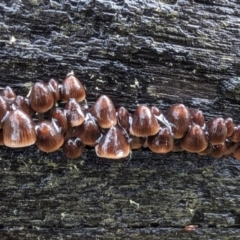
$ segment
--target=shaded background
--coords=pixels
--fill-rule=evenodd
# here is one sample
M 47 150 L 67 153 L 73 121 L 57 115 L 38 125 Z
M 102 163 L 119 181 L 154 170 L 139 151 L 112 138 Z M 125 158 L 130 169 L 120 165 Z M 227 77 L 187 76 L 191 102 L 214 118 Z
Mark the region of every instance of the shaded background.
M 208 120 L 215 116 L 232 117 L 236 123 L 240 122 L 239 112 L 240 90 L 240 65 L 239 61 L 240 45 L 240 5 L 237 0 L 180 0 L 176 1 L 140 0 L 105 1 L 101 0 L 49 0 L 0 0 L 0 87 L 11 86 L 17 94 L 26 95 L 32 83 L 38 80 L 47 81 L 52 77 L 59 81 L 63 80 L 68 72 L 73 70 L 86 87 L 88 104 L 92 105 L 98 96 L 105 93 L 111 97 L 116 107 L 123 106 L 133 111 L 139 103 L 153 105 L 165 110 L 174 103 L 183 103 L 190 107 L 201 109 Z M 131 160 L 109 161 L 97 158 L 94 150 L 88 148 L 78 160 L 69 160 L 60 151 L 49 154 L 42 153 L 34 147 L 23 149 L 8 149 L 1 146 L 0 159 L 0 233 L 1 239 L 171 239 L 238 239 L 240 235 L 240 215 L 239 174 L 240 164 L 237 160 L 230 158 L 214 159 L 210 157 L 184 153 L 172 153 L 165 155 L 154 154 L 147 149 L 133 152 Z M 189 224 L 199 225 L 195 233 L 187 233 L 182 230 Z

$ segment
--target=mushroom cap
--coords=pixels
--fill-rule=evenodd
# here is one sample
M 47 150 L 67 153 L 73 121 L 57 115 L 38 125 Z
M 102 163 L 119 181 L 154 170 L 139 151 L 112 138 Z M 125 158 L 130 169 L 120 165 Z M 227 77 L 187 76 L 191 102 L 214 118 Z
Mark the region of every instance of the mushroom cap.
M 70 138 L 66 140 L 65 141 L 63 147 L 63 152 L 67 157 L 72 159 L 80 157 L 84 150 L 84 145 L 83 145 L 78 137 L 74 138 Z
M 30 107 L 30 103 L 28 98 L 18 95 L 17 95 L 13 102 L 12 101 L 12 105 L 11 105 L 13 109 L 17 108 L 20 109 L 30 116 L 32 116 L 34 113 L 33 109 Z
M 66 114 L 69 125 L 73 127 L 81 125 L 84 121 L 85 115 L 81 107 L 77 102 L 75 98 L 70 98 L 68 102 L 65 106 Z
M 95 118 L 89 113 L 87 113 L 83 124 L 77 127 L 76 127 L 74 135 L 75 135 L 80 138 L 81 142 L 85 145 L 92 146 L 92 147 L 96 145 L 97 143 L 97 141 L 101 135 L 101 132 L 97 124 L 96 123 Z
M 8 86 L 4 88 L 2 93 L 1 95 L 7 100 L 11 102 L 12 101 L 15 99 L 16 95 L 12 88 L 9 86 Z
M 213 147 L 212 153 L 211 151 L 211 156 L 215 158 L 220 158 L 224 155 L 225 151 L 226 153 L 227 147 L 225 140 L 223 143 L 216 145 L 211 146 Z
M 236 142 L 240 142 L 240 125 L 238 125 L 234 127 L 233 132 L 230 138 L 232 140 L 230 141 Z
M 97 123 L 101 128 L 106 129 L 110 128 L 115 125 L 117 124 L 116 110 L 112 101 L 109 97 L 105 95 L 101 95 L 93 105 L 90 111 L 92 114 L 96 119 Z
M 173 148 L 174 143 L 174 139 L 172 135 L 170 130 L 166 127 L 162 128 L 161 128 L 157 134 L 153 136 L 149 136 L 147 139 L 147 144 L 150 150 L 156 153 L 166 153 L 170 152 Z
M 217 145 L 222 143 L 226 140 L 227 136 L 227 127 L 225 122 L 223 118 L 219 117 L 217 117 L 211 120 L 207 123 L 208 137 L 210 143 L 214 145 Z
M 205 118 L 202 111 L 198 109 L 189 109 L 191 116 L 192 123 L 196 124 L 202 127 L 204 126 L 205 122 Z
M 95 146 L 95 151 L 98 156 L 103 158 L 118 159 L 124 158 L 128 156 L 130 152 L 130 145 L 127 140 L 127 139 L 122 133 L 119 127 L 117 126 L 112 126 L 101 139 L 98 145 Z
M 37 134 L 36 146 L 42 151 L 45 152 L 51 152 L 55 151 L 60 148 L 63 144 L 64 142 L 64 138 L 62 134 L 61 133 L 61 129 L 53 122 L 46 120 L 44 120 L 36 125 L 35 129 Z
M 208 144 L 207 138 L 205 133 L 202 128 L 198 125 L 192 124 L 189 129 L 185 136 L 180 140 L 181 145 L 183 149 L 189 152 L 197 153 L 200 152 L 204 151 L 207 148 Z
M 33 86 L 30 93 L 29 98 L 31 108 L 35 111 L 39 113 L 43 113 L 48 111 L 48 110 L 52 108 L 55 102 L 54 96 L 52 92 L 49 89 L 47 84 L 42 82 L 35 82 Z
M 126 130 L 128 131 L 130 123 L 129 124 L 129 119 L 130 115 L 127 109 L 123 107 L 119 107 L 121 108 L 118 108 L 117 112 L 118 120 L 118 124 Z
M 54 79 L 50 79 L 48 82 L 48 87 L 49 89 L 53 94 L 55 101 L 61 100 L 60 99 L 59 85 L 58 82 Z
M 229 117 L 230 118 L 225 119 L 225 123 L 227 128 L 227 137 L 231 137 L 234 132 L 235 123 L 234 125 L 233 120 L 233 119 Z
M 156 116 L 160 116 L 162 113 L 159 108 L 155 106 L 151 106 L 150 109 L 152 113 Z
M 237 158 L 235 159 L 240 160 L 240 146 L 234 150 L 233 154 L 234 158 Z
M 12 148 L 17 148 L 26 147 L 34 144 L 36 141 L 35 125 L 30 116 L 26 114 L 26 113 L 19 109 L 15 109 L 17 110 L 12 111 L 6 118 L 3 125 L 3 140 L 5 145 Z
M 130 130 L 129 130 L 131 135 L 139 137 L 151 136 L 157 134 L 160 129 L 159 123 L 158 122 L 156 118 L 151 111 L 150 108 L 144 105 L 140 105 L 132 115 L 132 119 L 130 125 Z
M 64 109 L 60 108 L 56 108 L 51 111 L 51 116 L 52 120 L 54 120 L 61 129 L 61 132 L 64 133 L 67 131 L 68 127 L 67 115 L 67 111 Z
M 86 96 L 86 93 L 84 87 L 80 81 L 72 74 L 69 74 L 65 79 L 62 84 L 62 99 L 64 102 L 68 102 L 70 98 L 75 98 L 77 102 L 80 102 L 84 100 Z
M 179 139 L 183 137 L 188 130 L 191 120 L 191 115 L 188 109 L 185 105 L 181 104 L 177 104 L 172 106 L 167 110 L 166 115 L 166 117 L 169 122 L 175 126 L 172 129 L 173 135 L 174 133 L 174 138 Z
M 2 129 L 3 122 L 2 122 L 8 112 L 9 110 L 10 112 L 10 106 L 8 102 L 4 97 L 0 96 L 0 129 Z

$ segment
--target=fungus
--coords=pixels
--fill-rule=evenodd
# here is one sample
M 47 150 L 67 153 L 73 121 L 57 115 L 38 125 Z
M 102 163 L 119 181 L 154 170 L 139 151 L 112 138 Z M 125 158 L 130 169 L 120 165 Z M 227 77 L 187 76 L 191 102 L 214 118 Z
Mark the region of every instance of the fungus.
M 12 103 L 12 105 L 11 105 L 13 109 L 20 109 L 30 116 L 33 116 L 34 112 L 32 108 L 30 107 L 30 103 L 28 98 L 18 95 L 17 97 L 16 95 L 16 97 Z
M 68 102 L 71 98 L 75 98 L 76 102 L 80 102 L 84 100 L 86 96 L 86 93 L 84 87 L 80 81 L 74 76 L 72 72 L 70 73 L 69 73 L 65 79 L 62 84 L 62 99 L 64 102 Z
M 94 147 L 97 143 L 98 138 L 101 136 L 101 133 L 99 128 L 93 116 L 89 113 L 87 113 L 85 119 L 84 123 L 76 128 L 75 131 L 74 135 L 78 136 L 83 144 L 86 145 Z
M 64 133 L 67 131 L 68 127 L 67 116 L 66 117 L 67 113 L 66 110 L 61 108 L 56 108 L 51 111 L 51 116 L 52 120 L 54 120 L 61 129 L 61 132 Z
M 101 139 L 99 143 L 95 147 L 96 154 L 100 157 L 104 158 L 117 159 L 124 158 L 128 156 L 130 152 L 130 145 L 127 140 L 127 139 L 122 133 L 119 127 L 117 126 L 112 126 Z
M 157 134 L 160 129 L 160 127 L 156 118 L 152 113 L 149 107 L 148 107 L 144 105 L 140 105 L 133 114 L 132 117 L 130 125 L 130 130 L 129 130 L 131 135 L 139 137 L 151 136 Z
M 127 109 L 123 107 L 119 107 L 121 108 L 118 108 L 117 112 L 118 120 L 118 124 L 127 131 L 128 131 L 129 127 L 129 119 L 130 115 Z
M 61 147 L 64 142 L 64 138 L 62 134 L 61 133 L 61 129 L 57 126 L 55 122 L 47 121 L 49 120 L 44 120 L 36 125 L 35 129 L 37 134 L 36 146 L 42 151 L 45 152 L 51 152 L 55 151 Z
M 101 128 L 106 129 L 110 128 L 115 125 L 117 124 L 116 110 L 112 101 L 108 96 L 104 95 L 101 95 L 93 105 L 90 111 L 94 117 L 95 117 L 98 124 Z
M 33 86 L 29 95 L 30 105 L 32 109 L 38 113 L 44 113 L 46 112 L 54 106 L 55 101 L 53 93 L 49 90 L 48 85 L 45 83 L 39 82 L 35 82 Z
M 79 126 L 80 125 L 84 122 L 84 118 L 85 116 L 83 111 L 81 107 L 74 98 L 70 98 L 68 102 L 65 106 L 66 113 L 67 119 L 68 122 L 71 127 Z
M 225 123 L 227 128 L 227 137 L 233 136 L 232 135 L 234 131 L 235 124 L 233 123 L 233 119 L 229 117 L 230 118 L 225 119 Z
M 80 157 L 84 150 L 84 145 L 83 145 L 78 137 L 74 138 L 70 138 L 66 140 L 65 141 L 63 145 L 63 153 L 69 158 L 74 159 Z
M 173 147 L 174 143 L 174 140 L 172 134 L 168 128 L 166 127 L 162 128 L 161 128 L 159 132 L 155 135 L 153 136 L 149 136 L 147 139 L 147 144 L 150 150 L 156 153 L 167 153 L 171 151 Z
M 205 118 L 202 111 L 198 109 L 189 109 L 191 116 L 192 123 L 196 124 L 202 127 L 204 126 L 205 122 Z
M 35 125 L 30 116 L 26 114 L 26 113 L 19 109 L 14 110 L 10 112 L 10 113 L 6 118 L 3 124 L 3 140 L 5 145 L 12 148 L 17 148 L 26 147 L 34 144 L 36 140 Z
M 223 118 L 219 117 L 217 117 L 211 120 L 207 123 L 208 137 L 210 143 L 214 145 L 216 145 L 220 144 L 224 142 L 227 136 L 227 127 Z
M 227 148 L 226 142 L 224 142 L 222 143 L 217 145 L 213 145 L 212 148 L 213 148 L 211 154 L 212 157 L 217 158 L 221 158 L 224 154 L 226 152 Z
M 6 99 L 4 97 L 0 96 L 0 129 L 2 129 L 3 122 L 2 122 L 6 115 L 9 110 L 10 112 L 10 106 Z
M 191 115 L 187 107 L 186 107 L 182 104 L 177 104 L 172 106 L 167 110 L 166 115 L 166 119 L 174 126 L 172 129 L 173 135 L 174 133 L 174 138 L 179 139 L 183 137 L 187 131 L 190 123 L 191 121 Z
M 55 101 L 61 100 L 60 99 L 59 85 L 58 82 L 54 79 L 50 79 L 48 82 L 48 87 L 50 91 L 51 93 L 52 91 Z
M 181 145 L 183 149 L 189 152 L 197 153 L 200 152 L 204 151 L 207 147 L 208 146 L 208 142 L 205 134 L 201 127 L 198 125 L 192 124 L 189 129 L 185 136 L 180 140 Z

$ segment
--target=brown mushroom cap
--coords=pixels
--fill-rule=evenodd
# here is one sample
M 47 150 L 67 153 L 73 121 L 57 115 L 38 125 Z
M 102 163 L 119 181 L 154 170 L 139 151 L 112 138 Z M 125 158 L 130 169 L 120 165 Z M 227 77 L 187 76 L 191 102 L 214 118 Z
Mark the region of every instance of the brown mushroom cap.
M 207 128 L 209 136 L 209 142 L 214 145 L 216 145 L 220 144 L 224 142 L 227 136 L 227 127 L 225 122 L 224 119 L 220 117 L 217 117 L 211 120 L 207 123 Z
M 26 113 L 19 109 L 18 109 L 11 112 L 10 113 L 6 118 L 3 125 L 3 140 L 5 145 L 9 147 L 14 148 L 26 147 L 34 144 L 36 140 L 35 125 L 31 118 Z
M 101 132 L 93 116 L 89 113 L 87 113 L 83 124 L 77 127 L 76 127 L 74 135 L 75 136 L 79 137 L 81 141 L 84 145 L 92 146 L 92 147 L 96 145 L 97 143 L 98 138 L 101 136 Z
M 61 132 L 64 133 L 67 131 L 68 127 L 67 115 L 67 111 L 64 109 L 60 108 L 56 108 L 51 111 L 51 116 L 52 120 L 56 121 L 57 125 L 61 128 Z
M 192 124 L 189 129 L 185 136 L 180 140 L 181 145 L 183 149 L 189 152 L 197 153 L 200 152 L 204 151 L 207 147 L 208 146 L 208 142 L 205 134 L 202 128 L 198 125 Z
M 156 118 L 152 113 L 149 107 L 148 107 L 144 105 L 140 105 L 133 114 L 130 126 L 130 130 L 129 130 L 131 135 L 139 137 L 151 136 L 157 134 L 160 129 L 160 127 Z
M 63 152 L 67 157 L 72 159 L 80 157 L 84 150 L 84 145 L 83 145 L 78 137 L 74 138 L 70 138 L 66 140 L 65 141 L 63 147 Z
M 126 130 L 128 131 L 130 123 L 129 125 L 129 119 L 130 115 L 127 109 L 123 107 L 119 107 L 121 108 L 118 108 L 117 112 L 118 120 L 118 124 Z
M 62 134 L 61 133 L 61 129 L 53 122 L 46 120 L 45 120 L 36 125 L 36 131 L 37 135 L 36 146 L 42 151 L 47 152 L 51 152 L 55 151 L 61 147 L 64 142 L 64 138 Z
M 101 128 L 106 129 L 110 128 L 115 125 L 117 124 L 116 110 L 112 101 L 109 97 L 105 95 L 101 95 L 93 105 L 90 111 L 92 114 L 96 119 L 97 123 Z
M 28 98 L 18 95 L 14 100 L 11 105 L 13 110 L 16 109 L 14 108 L 20 109 L 30 116 L 32 116 L 34 113 L 33 109 L 30 107 L 30 103 Z
M 4 88 L 2 93 L 1 95 L 7 100 L 11 102 L 12 101 L 15 99 L 16 95 L 12 88 L 8 86 Z
M 191 116 L 192 123 L 196 124 L 202 127 L 204 126 L 205 122 L 205 118 L 202 111 L 198 109 L 189 109 Z
M 70 98 L 75 98 L 76 101 L 79 102 L 83 101 L 85 99 L 86 95 L 85 89 L 84 88 L 81 82 L 71 73 L 65 78 L 65 79 L 62 84 L 62 99 L 64 102 L 68 102 Z
M 155 106 L 151 106 L 150 109 L 152 113 L 156 116 L 160 116 L 162 113 L 159 108 Z
M 2 122 L 6 115 L 9 110 L 10 112 L 10 106 L 8 102 L 4 97 L 0 96 L 0 129 L 2 128 L 3 122 Z
M 173 148 L 174 143 L 174 139 L 171 132 L 170 131 L 167 127 L 163 127 L 165 128 L 161 128 L 160 130 L 157 134 L 153 136 L 149 136 L 147 139 L 147 144 L 150 150 L 156 153 L 166 153 L 170 152 Z
M 47 84 L 42 82 L 35 82 L 33 86 L 30 93 L 29 98 L 31 108 L 35 111 L 39 113 L 43 113 L 48 111 L 48 110 L 52 108 L 55 102 L 54 96 L 52 92 L 49 89 Z
M 55 101 L 61 100 L 60 99 L 59 85 L 58 82 L 54 79 L 50 79 L 48 82 L 48 87 L 49 89 L 53 94 Z
M 98 145 L 95 146 L 95 150 L 97 155 L 100 157 L 114 159 L 119 159 L 124 158 L 128 156 L 130 152 L 130 145 L 118 126 L 112 126 L 101 139 Z
M 191 115 L 188 109 L 185 105 L 181 104 L 177 104 L 172 106 L 167 110 L 166 115 L 166 117 L 169 122 L 175 126 L 172 129 L 173 135 L 174 133 L 174 138 L 179 139 L 183 137 L 188 130 L 191 120 Z
M 79 104 L 79 103 L 76 102 L 75 98 L 70 98 L 68 102 L 65 106 L 66 113 L 68 124 L 73 127 L 81 125 L 84 121 L 85 115 L 83 111 L 83 110 Z
M 227 128 L 227 137 L 233 136 L 232 135 L 234 131 L 235 124 L 233 123 L 233 119 L 229 117 L 230 118 L 225 119 L 225 123 Z
M 217 145 L 213 145 L 213 149 L 211 153 L 211 156 L 215 158 L 221 158 L 224 154 L 226 152 L 227 148 L 226 142 L 224 142 L 222 143 Z
M 240 125 L 238 125 L 234 127 L 233 132 L 230 138 L 232 140 L 230 141 L 236 142 L 240 142 Z

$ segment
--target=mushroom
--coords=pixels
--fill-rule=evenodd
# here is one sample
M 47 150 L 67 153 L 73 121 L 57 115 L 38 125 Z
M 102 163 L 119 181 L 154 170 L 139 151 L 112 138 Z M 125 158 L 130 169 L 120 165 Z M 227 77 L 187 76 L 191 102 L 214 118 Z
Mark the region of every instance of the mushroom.
M 61 129 L 57 126 L 55 122 L 47 121 L 49 120 L 44 120 L 36 125 L 35 129 L 37 134 L 36 146 L 42 151 L 45 152 L 51 152 L 55 151 L 60 148 L 63 144 L 64 142 L 64 138 L 62 134 L 61 133 Z
M 91 114 L 96 118 L 97 123 L 101 128 L 106 129 L 110 128 L 115 125 L 117 124 L 116 110 L 112 101 L 108 96 L 104 95 L 103 95 L 99 97 L 90 110 Z
M 205 118 L 202 111 L 198 109 L 189 109 L 191 115 L 191 119 L 192 123 L 196 124 L 202 127 L 204 126 L 205 122 Z
M 55 101 L 55 102 L 60 100 L 60 96 L 59 87 L 60 89 L 58 82 L 54 79 L 50 79 L 47 84 L 48 84 L 48 87 L 49 89 L 53 94 Z
M 77 102 L 75 98 L 70 98 L 68 102 L 65 106 L 66 114 L 68 122 L 71 127 L 73 127 L 81 125 L 84 121 L 85 114 L 84 113 L 81 107 Z
M 30 116 L 33 116 L 34 112 L 32 108 L 30 107 L 30 103 L 28 98 L 18 95 L 14 100 L 11 105 L 12 109 L 20 109 L 26 113 Z
M 4 97 L 0 96 L 0 129 L 2 129 L 3 122 L 2 122 L 8 112 L 9 110 L 10 112 L 10 106 L 8 102 Z
M 73 72 L 70 72 L 65 79 L 62 84 L 62 99 L 64 102 L 68 102 L 70 99 L 71 98 L 75 98 L 76 101 L 79 102 L 83 101 L 85 99 L 86 95 L 85 89 L 84 88 L 81 82 L 74 76 Z
M 147 144 L 150 150 L 156 153 L 166 153 L 170 152 L 173 148 L 174 143 L 174 139 L 172 134 L 169 129 L 170 128 L 165 127 L 163 128 L 161 128 L 159 132 L 155 135 L 153 136 L 149 136 L 147 139 Z
M 119 107 L 121 108 L 118 108 L 117 112 L 118 120 L 118 124 L 127 131 L 128 131 L 130 123 L 129 125 L 129 121 L 130 115 L 127 109 L 123 107 Z
M 35 125 L 30 116 L 26 114 L 26 113 L 19 109 L 10 112 L 9 114 L 4 121 L 3 126 L 3 140 L 5 145 L 12 148 L 17 148 L 26 147 L 34 144 L 36 141 Z
M 124 158 L 128 156 L 130 152 L 130 144 L 129 144 L 127 139 L 122 133 L 119 127 L 117 126 L 112 126 L 101 139 L 99 143 L 95 147 L 96 154 L 100 157 L 105 158 L 115 159 L 119 159 Z
M 160 127 L 156 118 L 152 113 L 149 107 L 148 107 L 144 105 L 140 105 L 132 115 L 132 118 L 130 118 L 130 130 L 129 130 L 131 135 L 139 137 L 151 136 L 157 134 L 160 129 Z
M 185 136 L 180 140 L 181 146 L 185 151 L 196 153 L 204 151 L 207 148 L 208 144 L 207 138 L 205 133 L 202 128 L 198 125 L 194 124 L 192 124 L 189 129 Z
M 101 132 L 97 124 L 96 123 L 95 118 L 89 113 L 87 113 L 83 124 L 77 127 L 76 127 L 74 135 L 78 136 L 83 144 L 86 145 L 94 147 L 97 143 L 97 141 L 101 135 Z
M 77 158 L 82 154 L 84 150 L 84 146 L 81 142 L 81 140 L 77 137 L 75 138 L 70 138 L 66 140 L 65 141 L 63 147 L 63 152 L 67 157 L 72 159 Z
M 181 104 L 177 104 L 172 106 L 167 110 L 166 115 L 166 119 L 174 126 L 172 129 L 173 135 L 174 133 L 174 138 L 179 139 L 181 139 L 185 134 L 188 130 L 189 125 L 191 121 L 191 115 L 187 107 L 184 106 L 186 105 Z
M 68 127 L 67 117 L 66 114 L 67 116 L 67 111 L 64 109 L 60 108 L 56 108 L 51 111 L 51 118 L 53 122 L 54 120 L 61 129 L 61 132 L 64 133 L 67 131 Z
M 233 119 L 229 117 L 230 118 L 225 119 L 225 123 L 227 128 L 227 137 L 231 137 L 234 132 L 235 123 L 234 125 L 233 120 Z
M 208 138 L 210 143 L 214 145 L 217 145 L 223 143 L 225 140 L 226 139 L 228 130 L 225 122 L 223 118 L 219 117 L 217 117 L 211 120 L 207 123 Z
M 35 82 L 33 86 L 29 95 L 29 99 L 31 108 L 38 113 L 44 113 L 51 109 L 53 106 L 55 102 L 54 96 L 52 92 L 49 89 L 47 84 L 42 82 Z

